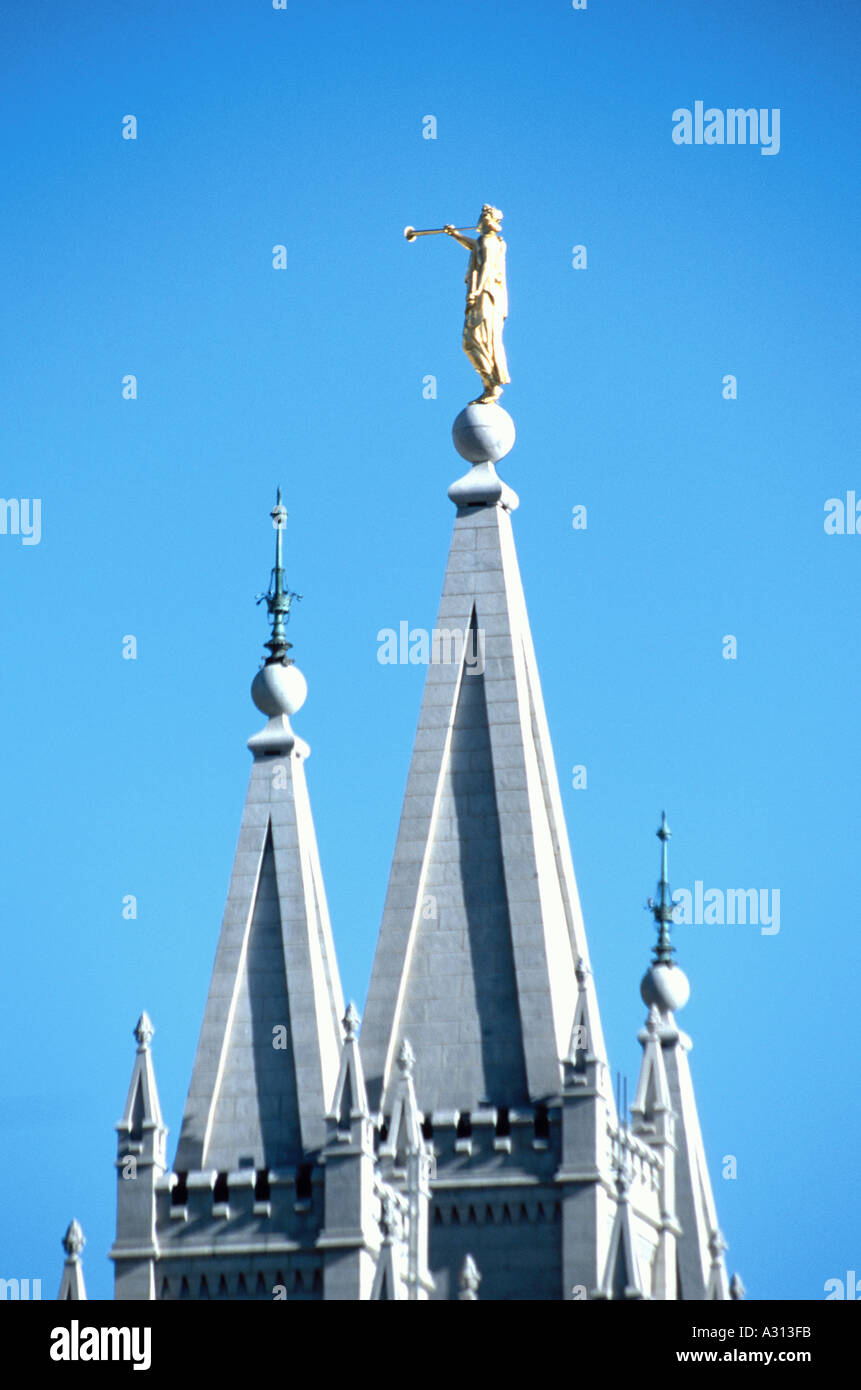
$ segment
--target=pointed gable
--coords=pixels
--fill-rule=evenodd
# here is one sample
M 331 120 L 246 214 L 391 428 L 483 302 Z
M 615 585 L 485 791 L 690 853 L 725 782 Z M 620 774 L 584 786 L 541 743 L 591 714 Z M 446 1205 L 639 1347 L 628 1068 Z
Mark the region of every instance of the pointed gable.
M 672 1105 L 660 1037 L 660 1015 L 657 1007 L 651 1006 L 646 1027 L 639 1036 L 643 1049 L 643 1058 L 635 1098 L 631 1108 L 637 1124 L 637 1133 L 654 1129 L 656 1118 L 666 1112 L 672 1112 Z
M 430 664 L 366 1010 L 362 1046 L 372 1106 L 389 1092 L 397 1050 L 407 1034 L 417 1055 L 416 1088 L 422 1109 L 470 1109 L 489 1104 L 517 1104 L 557 1093 L 578 997 L 576 962 L 588 954 L 508 510 L 517 501 L 507 489 L 507 503 L 459 505 L 437 625 L 439 660 Z M 594 989 L 589 979 L 589 1008 L 596 1056 L 605 1057 Z
M 282 940 L 279 895 L 270 828 L 264 849 L 250 923 L 238 963 L 223 1042 L 219 1082 L 213 1097 L 210 1126 L 201 1166 L 224 1170 L 236 1166 L 239 1155 L 254 1156 L 256 1167 L 275 1167 L 301 1161 L 301 1131 L 289 1001 Z
M 123 1116 L 117 1127 L 128 1134 L 129 1139 L 139 1143 L 142 1139 L 145 1125 L 166 1134 L 159 1099 L 150 1047 L 154 1031 L 149 1015 L 144 1011 L 140 1017 L 134 1031 L 138 1046 Z
M 369 1118 L 364 1078 L 358 1044 L 358 1030 L 360 1019 L 355 1006 L 351 1001 L 343 1018 L 344 1038 L 338 1076 L 328 1117 L 337 1132 L 350 1133 L 354 1120 Z
M 617 1171 L 617 1205 L 608 1253 L 604 1277 L 599 1293 L 601 1297 L 614 1300 L 639 1299 L 645 1297 L 643 1280 L 636 1251 L 628 1192 L 629 1175 L 621 1166 Z

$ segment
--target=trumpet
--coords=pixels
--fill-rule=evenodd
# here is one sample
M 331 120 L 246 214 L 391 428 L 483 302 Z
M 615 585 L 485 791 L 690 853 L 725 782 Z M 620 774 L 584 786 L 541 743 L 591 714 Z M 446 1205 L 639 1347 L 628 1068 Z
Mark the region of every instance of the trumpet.
M 431 229 L 416 229 L 410 225 L 404 228 L 404 237 L 410 242 L 414 241 L 417 237 L 426 235 L 441 234 L 445 232 L 445 228 Z M 470 226 L 468 227 L 458 227 L 453 230 L 464 232 L 469 231 L 478 231 L 478 226 Z

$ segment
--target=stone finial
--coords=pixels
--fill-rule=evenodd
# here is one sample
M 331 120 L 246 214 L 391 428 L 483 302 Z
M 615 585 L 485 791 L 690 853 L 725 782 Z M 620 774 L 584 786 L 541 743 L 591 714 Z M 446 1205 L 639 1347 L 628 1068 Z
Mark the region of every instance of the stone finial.
M 579 956 L 576 964 L 575 973 L 578 985 L 581 990 L 584 988 L 589 974 L 590 973 L 583 957 Z
M 357 1038 L 360 1021 L 360 1016 L 356 1008 L 354 1003 L 350 1001 L 342 1021 L 345 1037 L 345 1041 L 352 1041 Z
M 134 1029 L 134 1034 L 140 1050 L 147 1050 L 154 1035 L 154 1028 L 151 1020 L 146 1011 L 143 1011 Z
M 623 1159 L 616 1168 L 615 1179 L 618 1197 L 621 1200 L 627 1200 L 631 1184 L 631 1173 Z
M 740 1301 L 744 1299 L 746 1294 L 746 1289 L 739 1274 L 735 1271 L 730 1282 L 730 1299 L 736 1301 Z
M 406 1078 L 413 1076 L 415 1063 L 416 1059 L 415 1054 L 408 1040 L 404 1039 L 399 1050 L 397 1057 L 397 1064 L 402 1076 Z
M 621 1121 L 617 1137 L 617 1148 L 614 1166 L 614 1177 L 619 1201 L 627 1201 L 633 1175 L 632 1170 L 632 1158 L 629 1146 L 625 1141 L 624 1126 Z
M 479 1287 L 482 1277 L 472 1256 L 467 1254 L 462 1264 L 459 1276 L 459 1288 L 458 1301 L 477 1301 Z
M 73 1218 L 62 1240 L 62 1246 L 68 1258 L 73 1259 L 78 1259 L 86 1243 L 82 1228 L 77 1220 Z
M 720 1229 L 716 1228 L 711 1233 L 709 1239 L 709 1249 L 713 1263 L 717 1264 L 728 1247 Z
M 382 1195 L 382 1208 L 379 1223 L 384 1240 L 389 1243 L 396 1237 L 399 1225 L 399 1215 L 395 1198 L 391 1190 L 387 1189 Z

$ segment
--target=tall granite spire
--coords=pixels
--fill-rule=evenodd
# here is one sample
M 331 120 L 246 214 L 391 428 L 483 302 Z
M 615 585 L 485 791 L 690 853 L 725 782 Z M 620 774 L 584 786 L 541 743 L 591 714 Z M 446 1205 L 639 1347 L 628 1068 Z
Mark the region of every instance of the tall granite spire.
M 407 1036 L 416 1053 L 416 1091 L 425 1111 L 529 1104 L 557 1093 L 578 999 L 577 961 L 588 967 L 588 951 L 510 520 L 519 499 L 494 473 L 500 448 L 486 438 L 488 421 L 502 431 L 510 417 L 497 406 L 471 405 L 456 424 L 454 437 L 463 441 L 466 422 L 477 420 L 472 434 L 466 427 L 466 458 L 486 454 L 449 492 L 457 514 L 365 1016 L 362 1043 L 371 1101 L 387 1106 L 398 1048 Z M 606 1059 L 591 974 L 586 985 L 594 1055 Z
M 557 1300 L 576 1287 L 595 1291 L 603 1275 L 615 1209 L 612 1143 L 616 1122 L 599 1011 L 510 520 L 519 500 L 496 473 L 495 464 L 513 444 L 514 423 L 497 404 L 471 403 L 454 422 L 454 445 L 473 467 L 448 490 L 457 514 L 366 1009 L 361 1043 L 370 1100 L 395 1125 L 398 1059 L 409 1042 L 416 1100 L 435 1153 L 428 1260 L 437 1299 L 458 1299 L 466 1254 L 481 1272 L 483 1298 Z

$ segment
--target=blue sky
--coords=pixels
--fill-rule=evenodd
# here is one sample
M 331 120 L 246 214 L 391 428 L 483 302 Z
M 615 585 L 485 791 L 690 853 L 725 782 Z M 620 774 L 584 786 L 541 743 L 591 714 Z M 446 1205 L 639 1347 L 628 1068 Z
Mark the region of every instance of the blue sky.
M 0 534 L 4 604 L 2 837 L 2 1275 L 59 1281 L 62 1233 L 73 1215 L 84 1225 L 90 1295 L 110 1296 L 114 1136 L 133 1061 L 132 1027 L 144 1006 L 156 1022 L 155 1062 L 173 1155 L 214 953 L 250 761 L 244 742 L 261 722 L 247 695 L 267 631 L 254 599 L 269 579 L 273 489 L 285 489 L 289 583 L 302 594 L 289 630 L 310 694 L 294 725 L 312 747 L 308 776 L 344 987 L 362 1006 L 378 927 L 425 673 L 376 661 L 379 628 L 433 625 L 453 517 L 445 489 L 461 470 L 448 430 L 477 383 L 460 346 L 464 253 L 442 237 L 405 244 L 401 228 L 471 223 L 486 200 L 504 209 L 511 311 L 506 331 L 517 445 L 500 470 L 521 496 L 515 531 L 612 1063 L 635 1084 L 643 1010 L 637 990 L 653 938 L 644 903 L 657 878 L 659 811 L 669 812 L 673 886 L 779 890 L 781 928 L 678 926 L 675 938 L 693 993 L 680 1022 L 693 1038 L 692 1068 L 728 1257 L 754 1297 L 821 1299 L 825 1281 L 861 1266 L 856 1164 L 859 940 L 858 535 L 825 535 L 824 502 L 858 489 L 858 8 L 847 0 L 728 0 L 714 8 L 685 0 L 498 3 L 487 11 L 453 4 L 215 2 L 118 7 L 99 1 L 83 8 L 7 3 L 0 18 L 4 176 L 2 342 L 3 497 L 42 499 L 40 544 Z M 672 111 L 705 106 L 780 108 L 781 149 L 673 144 Z M 588 506 L 588 530 L 571 529 L 573 505 Z M 121 399 L 125 374 L 138 376 L 138 400 Z M 588 767 L 588 789 L 571 788 L 573 764 Z M 588 269 L 571 268 L 573 245 L 587 245 Z M 120 138 L 124 115 L 137 116 L 138 139 Z M 738 376 L 738 400 L 722 399 L 725 374 Z M 138 919 L 123 920 L 123 895 L 137 895 Z M 738 1178 L 720 1177 L 724 1154 L 737 1156 Z M 138 660 L 122 660 L 124 635 L 137 637 Z M 724 635 L 737 637 L 738 660 L 722 659 Z M 421 138 L 424 116 L 436 116 L 437 139 Z

